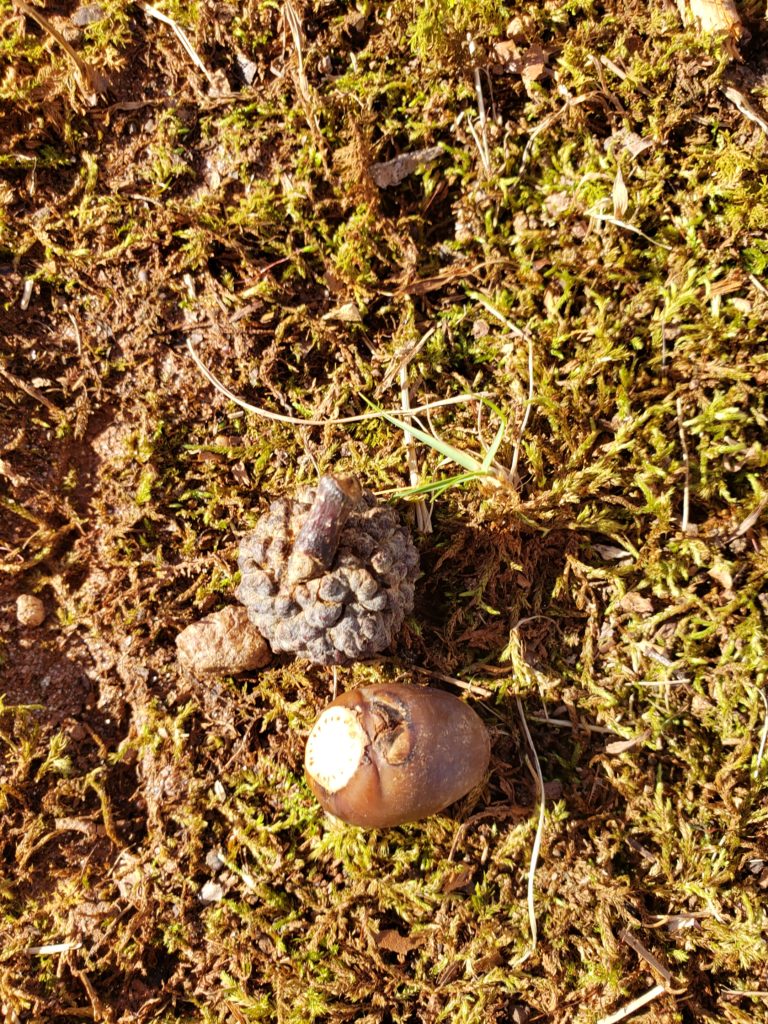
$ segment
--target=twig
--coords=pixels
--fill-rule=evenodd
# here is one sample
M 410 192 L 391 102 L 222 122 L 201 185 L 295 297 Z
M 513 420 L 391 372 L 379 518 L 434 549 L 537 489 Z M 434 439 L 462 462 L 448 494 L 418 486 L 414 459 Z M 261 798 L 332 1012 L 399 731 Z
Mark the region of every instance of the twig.
M 726 97 L 737 109 L 743 116 L 760 127 L 763 132 L 768 135 L 768 123 L 740 90 L 731 85 L 728 85 L 723 88 L 723 92 Z
M 196 52 L 188 37 L 181 27 L 171 18 L 148 3 L 139 2 L 139 7 L 149 16 L 171 27 L 179 40 L 183 48 L 192 61 L 205 76 L 209 84 L 213 85 L 214 81 L 212 76 Z
M 630 76 L 614 62 L 602 54 L 600 60 L 601 64 L 612 72 L 623 81 L 630 80 L 634 90 L 648 97 L 652 97 L 653 94 L 635 79 L 633 75 L 631 79 Z
M 467 121 L 468 128 L 478 150 L 484 170 L 487 176 L 490 176 L 491 172 L 490 157 L 485 137 L 482 140 L 470 118 Z M 485 129 L 483 124 L 483 132 L 485 136 Z
M 71 312 L 67 310 L 67 314 L 72 324 L 75 336 L 78 357 L 82 355 L 82 345 L 80 329 L 75 318 Z
M 309 85 L 304 67 L 303 54 L 303 37 L 300 17 L 290 1 L 286 0 L 284 6 L 285 18 L 291 33 L 297 57 L 298 67 L 298 87 L 305 104 L 309 105 L 310 101 Z
M 444 674 L 418 666 L 409 666 L 407 670 L 430 676 L 455 686 L 475 696 L 489 698 L 493 696 L 493 692 L 485 687 L 475 683 L 467 682 L 456 677 Z
M 631 685 L 650 687 L 658 687 L 677 686 L 690 684 L 691 681 L 689 677 L 681 677 L 663 680 L 641 679 L 633 680 Z
M 552 125 L 565 113 L 572 108 L 593 98 L 602 96 L 599 90 L 594 90 L 575 97 L 568 96 L 562 107 L 547 116 L 532 129 L 525 146 L 520 163 L 520 172 L 522 172 L 529 158 L 535 139 Z
M 308 79 L 305 70 L 303 52 L 303 35 L 301 19 L 299 14 L 290 0 L 286 0 L 283 6 L 284 20 L 288 25 L 296 53 L 298 66 L 295 78 L 296 85 L 307 122 L 312 132 L 320 154 L 323 155 L 325 146 Z M 354 53 L 350 54 L 353 66 L 355 60 Z
M 685 475 L 683 498 L 683 506 L 681 518 L 681 532 L 687 533 L 689 522 L 690 488 L 690 470 L 689 455 L 683 420 L 682 400 L 679 396 L 676 401 L 676 406 L 679 434 L 682 450 Z
M 477 147 L 485 173 L 490 177 L 491 171 L 491 165 L 487 134 L 487 120 L 480 73 L 480 69 L 476 66 L 474 70 L 474 80 L 478 111 L 478 121 L 481 135 L 479 135 L 471 119 L 467 120 L 469 130 Z M 477 47 L 471 36 L 468 40 L 468 46 L 470 57 L 474 57 Z
M 671 973 L 635 936 L 630 933 L 628 929 L 623 929 L 619 936 L 621 940 L 633 949 L 664 981 L 667 990 L 671 989 L 673 980 Z
M 520 808 L 503 805 L 491 805 L 485 810 L 473 815 L 461 824 L 454 836 L 447 858 L 449 862 L 453 861 L 460 842 L 468 831 L 471 826 L 481 821 L 491 818 L 497 820 L 507 817 L 527 817 L 527 813 Z
M 636 1011 L 666 992 L 664 985 L 658 984 L 639 997 L 627 1004 L 618 1011 L 606 1017 L 600 1019 L 596 1024 L 617 1024 L 625 1019 Z
M 48 955 L 60 953 L 81 948 L 82 942 L 78 940 L 76 941 L 67 941 L 59 943 L 55 943 L 36 946 L 29 946 L 23 951 L 28 955 Z
M 429 339 L 435 334 L 436 327 L 432 326 L 413 344 L 405 346 L 395 354 L 392 365 L 385 373 L 377 394 L 387 390 L 399 375 L 403 366 L 407 366 L 421 350 Z
M 22 296 L 20 300 L 20 308 L 24 313 L 28 310 L 32 296 L 34 287 L 34 278 L 27 277 L 24 281 Z
M 27 947 L 24 952 L 31 955 L 50 955 L 78 949 L 82 947 L 83 943 L 79 940 L 73 941 L 65 941 L 60 943 L 56 943 Z

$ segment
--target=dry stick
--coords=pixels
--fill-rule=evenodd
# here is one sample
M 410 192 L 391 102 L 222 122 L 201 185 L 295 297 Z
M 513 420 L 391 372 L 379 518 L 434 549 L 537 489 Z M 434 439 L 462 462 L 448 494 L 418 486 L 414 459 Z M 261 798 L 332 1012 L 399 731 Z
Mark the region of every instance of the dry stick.
M 254 405 L 245 401 L 236 395 L 222 383 L 202 361 L 188 337 L 186 346 L 198 369 L 214 388 L 240 408 L 272 421 L 289 425 L 325 427 L 331 425 L 340 425 L 363 422 L 368 420 L 379 419 L 382 415 L 401 416 L 403 412 L 402 408 L 367 412 L 351 416 L 322 419 L 310 419 L 273 412 Z M 465 403 L 489 396 L 487 392 L 477 392 L 464 394 L 423 404 L 408 410 L 407 416 L 413 417 L 433 409 Z
M 301 18 L 290 0 L 285 0 L 284 7 L 284 19 L 288 24 L 296 53 L 298 65 L 296 80 L 297 88 L 304 107 L 304 114 L 322 155 L 323 139 L 317 115 L 314 108 L 312 95 L 305 70 L 303 52 L 303 36 Z
M 21 300 L 20 301 L 20 308 L 24 313 L 28 310 L 32 296 L 34 287 L 34 278 L 26 278 L 24 282 Z
M 520 171 L 522 171 L 529 159 L 533 144 L 538 135 L 545 131 L 570 109 L 595 97 L 600 97 L 600 90 L 593 90 L 575 97 L 568 97 L 562 107 L 547 116 L 532 129 L 525 146 L 520 163 Z
M 617 1024 L 656 998 L 660 995 L 664 994 L 666 990 L 664 986 L 659 984 L 655 986 L 639 997 L 627 1004 L 620 1010 L 606 1017 L 600 1019 L 596 1024 Z
M 39 10 L 22 0 L 12 0 L 12 4 L 20 12 L 36 21 L 62 48 L 75 65 L 78 75 L 76 81 L 86 102 L 90 106 L 96 105 L 98 95 L 106 93 L 107 83 L 103 76 L 80 57 L 69 43 L 57 29 L 43 15 Z
M 683 533 L 687 533 L 689 522 L 690 482 L 690 468 L 688 447 L 684 429 L 682 405 L 682 400 L 678 397 L 676 401 L 677 416 L 679 433 L 683 456 L 683 461 L 685 473 L 685 478 L 683 498 L 683 506 L 681 518 L 681 529 Z
M 730 544 L 734 540 L 748 532 L 756 523 L 768 504 L 768 498 L 762 499 L 754 510 L 746 516 L 733 533 L 727 539 L 726 544 Z
M 76 341 L 77 352 L 78 356 L 82 356 L 82 345 L 80 329 L 75 318 L 71 312 L 67 310 L 66 313 L 72 323 Z
M 300 92 L 305 103 L 309 103 L 310 99 L 309 86 L 304 67 L 301 22 L 298 14 L 290 1 L 286 0 L 284 7 L 285 17 L 290 30 L 296 52 L 298 64 L 298 83 Z
M 407 366 L 421 350 L 429 339 L 436 333 L 436 327 L 432 326 L 414 343 L 409 346 L 405 346 L 395 354 L 396 358 L 385 374 L 381 383 L 379 393 L 389 388 L 394 381 L 398 377 L 403 366 Z
M 156 19 L 171 27 L 179 40 L 183 48 L 193 62 L 204 75 L 209 83 L 213 85 L 213 78 L 194 49 L 189 39 L 181 27 L 171 18 L 147 3 L 139 3 L 139 6 L 147 15 Z
M 723 88 L 723 92 L 726 97 L 737 109 L 746 118 L 759 126 L 764 133 L 768 135 L 768 123 L 740 90 L 730 85 Z
M 664 980 L 667 990 L 671 990 L 673 979 L 671 973 L 639 940 L 626 929 L 623 929 L 619 936 L 621 940 L 629 946 Z
M 418 666 L 409 666 L 408 670 L 432 677 L 455 686 L 475 696 L 489 698 L 493 696 L 493 691 L 478 684 L 465 681 L 453 676 L 448 675 Z

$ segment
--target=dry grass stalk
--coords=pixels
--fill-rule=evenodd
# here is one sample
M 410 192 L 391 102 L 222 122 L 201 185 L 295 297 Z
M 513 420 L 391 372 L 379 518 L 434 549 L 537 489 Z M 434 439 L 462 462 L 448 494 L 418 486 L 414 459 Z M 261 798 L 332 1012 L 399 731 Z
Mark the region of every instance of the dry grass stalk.
M 12 4 L 19 12 L 32 19 L 59 44 L 73 63 L 77 71 L 76 83 L 88 107 L 96 106 L 99 96 L 105 95 L 107 88 L 107 83 L 105 78 L 78 55 L 74 49 L 57 28 L 36 8 L 28 4 L 23 0 L 12 0 Z
M 146 15 L 155 19 L 171 27 L 185 51 L 195 65 L 205 76 L 209 84 L 213 84 L 213 78 L 192 45 L 187 35 L 177 22 L 150 4 L 140 3 L 139 5 Z
M 619 1010 L 614 1013 L 600 1019 L 596 1024 L 618 1024 L 655 999 L 664 994 L 666 990 L 664 986 L 660 984 L 653 987 L 640 996 L 628 1003 Z

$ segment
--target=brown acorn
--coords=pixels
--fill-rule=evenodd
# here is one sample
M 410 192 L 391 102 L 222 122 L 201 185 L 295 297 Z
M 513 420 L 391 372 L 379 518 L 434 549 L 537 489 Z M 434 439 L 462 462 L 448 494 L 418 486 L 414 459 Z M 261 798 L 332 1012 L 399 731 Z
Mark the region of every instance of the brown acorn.
M 469 792 L 483 780 L 491 753 L 488 733 L 478 715 L 465 703 L 445 691 L 395 684 L 371 686 L 343 693 L 320 714 L 308 737 L 305 755 L 305 769 L 310 786 L 325 810 L 350 824 L 379 828 L 403 824 L 437 813 Z

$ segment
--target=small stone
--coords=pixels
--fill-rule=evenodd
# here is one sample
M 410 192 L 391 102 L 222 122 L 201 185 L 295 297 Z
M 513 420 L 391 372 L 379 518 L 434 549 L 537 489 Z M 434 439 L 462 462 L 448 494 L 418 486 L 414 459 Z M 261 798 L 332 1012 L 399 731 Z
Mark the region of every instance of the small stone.
M 45 618 L 45 608 L 41 599 L 33 595 L 27 594 L 22 594 L 18 596 L 16 604 L 16 613 L 18 622 L 23 626 L 34 628 L 42 624 Z
M 223 899 L 224 892 L 223 886 L 217 882 L 209 880 L 202 887 L 200 891 L 200 897 L 202 901 L 208 903 L 217 902 Z
M 238 606 L 229 606 L 190 625 L 176 637 L 179 665 L 198 676 L 222 675 L 235 675 L 261 668 L 271 660 L 271 653 L 267 643 L 249 619 L 246 609 Z
M 105 17 L 104 9 L 97 3 L 92 3 L 81 7 L 73 13 L 70 20 L 76 26 L 82 28 L 97 23 Z
M 217 873 L 225 866 L 225 861 L 223 860 L 219 851 L 215 849 L 210 849 L 206 855 L 205 860 L 206 864 L 212 872 Z

